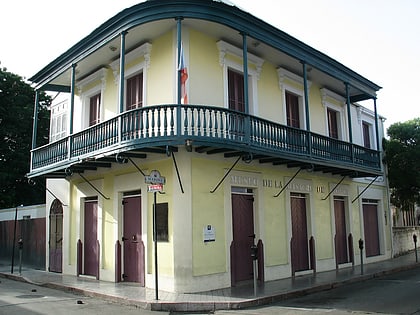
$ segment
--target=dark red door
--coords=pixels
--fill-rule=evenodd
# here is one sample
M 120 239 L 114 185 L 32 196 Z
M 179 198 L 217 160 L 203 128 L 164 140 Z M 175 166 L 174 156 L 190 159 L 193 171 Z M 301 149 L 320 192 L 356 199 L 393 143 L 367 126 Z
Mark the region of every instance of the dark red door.
M 49 271 L 61 273 L 62 271 L 62 246 L 63 224 L 63 208 L 61 202 L 57 199 L 55 199 L 52 204 L 50 209 L 49 226 Z
M 234 263 L 232 265 L 232 275 L 236 282 L 251 279 L 253 278 L 253 262 L 251 256 L 251 247 L 253 244 L 254 227 L 253 208 L 253 195 L 236 194 L 232 194 L 232 210 L 233 232 L 232 255 L 231 259 Z
M 347 237 L 346 228 L 345 205 L 344 200 L 340 199 L 334 199 L 335 226 L 336 232 L 335 239 L 335 243 L 336 259 L 338 264 L 346 263 L 348 262 Z
M 97 200 L 90 200 L 85 202 L 84 228 L 84 274 L 87 275 L 97 276 L 98 264 L 99 264 L 98 257 L 97 234 L 97 211 L 98 205 Z
M 376 256 L 380 254 L 379 233 L 378 225 L 377 206 L 376 204 L 363 204 L 364 233 L 365 239 L 365 249 L 366 257 Z
M 138 282 L 144 286 L 144 246 L 142 241 L 141 218 L 141 196 L 136 196 L 134 197 L 128 197 L 124 198 L 123 203 L 124 207 L 123 208 L 123 257 L 124 261 L 123 266 L 123 280 L 130 282 Z
M 307 231 L 306 200 L 305 195 L 301 194 L 291 195 L 291 210 L 292 232 L 292 240 L 291 244 L 292 258 L 292 268 L 294 271 L 298 271 L 309 270 L 308 240 Z

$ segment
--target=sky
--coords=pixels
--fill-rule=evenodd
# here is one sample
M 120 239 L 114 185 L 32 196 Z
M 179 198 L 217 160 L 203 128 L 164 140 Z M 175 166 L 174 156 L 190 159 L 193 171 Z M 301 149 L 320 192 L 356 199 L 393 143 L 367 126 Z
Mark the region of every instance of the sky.
M 420 1 L 416 0 L 250 0 L 230 0 L 237 6 L 329 56 L 382 87 L 377 96 L 377 108 L 380 115 L 386 118 L 385 129 L 395 122 L 403 122 L 420 116 L 420 102 L 416 92 L 420 87 Z M 139 2 L 135 0 L 78 0 L 68 1 L 46 0 L 15 0 L 3 2 L 0 7 L 0 67 L 28 79 L 104 22 L 122 10 Z M 373 100 L 362 104 L 371 108 Z

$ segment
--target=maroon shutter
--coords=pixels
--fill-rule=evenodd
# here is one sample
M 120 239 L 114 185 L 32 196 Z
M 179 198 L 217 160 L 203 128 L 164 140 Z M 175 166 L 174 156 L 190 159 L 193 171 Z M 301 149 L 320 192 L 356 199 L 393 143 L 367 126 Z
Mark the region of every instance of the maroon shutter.
M 287 121 L 287 125 L 292 127 L 299 128 L 300 128 L 299 109 L 299 101 L 298 96 L 288 92 L 286 92 L 286 107 Z
M 364 143 L 364 147 L 369 148 L 371 148 L 370 137 L 370 131 L 369 124 L 365 122 L 362 123 L 363 139 Z
M 100 107 L 101 95 L 100 93 L 90 97 L 90 102 L 89 121 L 89 126 L 92 126 L 98 124 L 100 121 Z
M 228 68 L 228 90 L 229 108 L 238 111 L 243 112 L 245 111 L 244 96 L 244 79 L 243 74 L 232 70 Z
M 329 135 L 332 138 L 338 139 L 338 127 L 337 112 L 329 108 L 327 110 L 328 123 Z
M 127 78 L 126 89 L 126 110 L 129 110 L 142 107 L 143 99 L 142 100 L 143 92 L 143 73 L 138 73 L 132 77 L 128 79 Z

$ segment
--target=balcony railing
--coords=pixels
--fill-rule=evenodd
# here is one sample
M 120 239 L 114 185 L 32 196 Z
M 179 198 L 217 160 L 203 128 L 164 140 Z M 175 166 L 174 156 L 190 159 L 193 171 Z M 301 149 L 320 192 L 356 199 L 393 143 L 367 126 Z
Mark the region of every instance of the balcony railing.
M 286 126 L 253 116 L 220 107 L 188 105 L 184 106 L 172 105 L 162 105 L 158 106 L 150 106 L 125 112 L 111 119 L 60 140 L 32 150 L 31 172 L 35 172 L 39 169 L 66 163 L 116 151 L 120 151 L 150 147 L 158 145 L 175 145 L 183 143 L 187 139 L 195 140 L 209 146 L 242 149 L 247 152 L 257 152 L 275 157 L 285 155 L 294 156 L 310 160 L 321 160 L 328 163 L 361 167 L 370 170 L 380 170 L 379 152 L 374 150 L 307 131 Z

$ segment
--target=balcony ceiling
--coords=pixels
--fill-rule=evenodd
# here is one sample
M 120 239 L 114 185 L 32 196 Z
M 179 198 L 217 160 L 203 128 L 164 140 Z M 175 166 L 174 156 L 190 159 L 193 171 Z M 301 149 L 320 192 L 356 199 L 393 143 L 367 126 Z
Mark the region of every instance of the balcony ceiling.
M 77 63 L 76 80 L 81 79 L 101 67 L 106 67 L 113 61 L 119 58 L 120 42 L 118 26 L 129 30 L 126 39 L 126 53 L 146 42 L 153 43 L 154 39 L 165 33 L 176 30 L 176 22 L 174 18 L 162 18 L 130 28 L 127 23 L 123 26 L 117 23 L 118 19 L 114 21 L 110 20 L 100 26 L 79 43 L 75 45 L 33 77 L 37 82 L 40 77 L 45 78 L 51 65 L 55 67 L 55 63 L 60 64 L 63 70 L 51 71 L 50 77 L 44 83 L 66 87 L 64 90 L 69 88 L 71 75 L 70 64 Z M 268 44 L 259 39 L 248 36 L 248 50 L 276 67 L 282 67 L 302 77 L 302 66 L 301 61 L 271 46 L 282 40 L 271 34 L 275 29 L 256 18 L 255 23 L 259 23 L 263 27 L 268 27 L 260 32 L 271 35 L 261 35 L 262 40 L 274 36 L 272 43 Z M 200 18 L 185 17 L 182 21 L 183 27 L 195 29 L 212 37 L 217 41 L 223 40 L 241 48 L 242 44 L 242 37 L 237 29 L 218 23 L 202 18 L 202 8 L 198 8 L 196 12 L 187 12 L 192 16 L 199 14 Z M 312 54 L 320 57 L 319 67 L 331 67 L 329 73 L 335 75 L 335 67 L 341 68 L 352 76 L 358 75 L 332 59 L 282 32 L 277 30 L 285 42 L 285 50 L 296 49 L 303 56 L 307 55 L 313 60 L 317 60 Z M 321 85 L 341 95 L 345 95 L 345 87 L 343 82 L 320 70 L 316 66 L 308 63 L 308 79 L 317 82 Z M 355 87 L 359 84 L 350 85 L 350 95 L 356 99 L 361 97 L 366 98 L 373 96 L 380 87 L 360 77 L 361 81 L 367 82 L 370 86 L 363 91 Z M 122 12 L 121 16 L 127 19 L 128 13 L 140 15 L 143 11 L 135 11 L 137 6 L 148 5 L 143 3 Z M 60 63 L 61 58 L 65 59 L 74 54 L 78 56 L 68 64 Z M 177 6 L 185 5 L 185 1 L 167 3 L 166 6 L 174 5 L 174 9 L 181 9 Z M 158 9 L 162 10 L 165 1 L 151 1 Z M 237 13 L 235 8 L 228 7 L 230 11 L 235 11 L 233 18 L 243 14 L 247 17 L 248 13 L 243 12 Z M 85 50 L 83 54 L 75 54 L 79 45 Z M 90 47 L 82 45 L 83 41 L 94 43 Z M 221 14 L 230 15 L 224 10 Z M 151 19 L 149 15 L 141 18 Z M 241 18 L 238 23 L 245 23 Z M 131 22 L 132 26 L 139 23 Z M 110 34 L 107 38 L 103 33 Z M 252 29 L 258 29 L 259 25 Z M 55 73 L 60 73 L 57 77 Z M 331 62 L 332 66 L 327 63 Z

